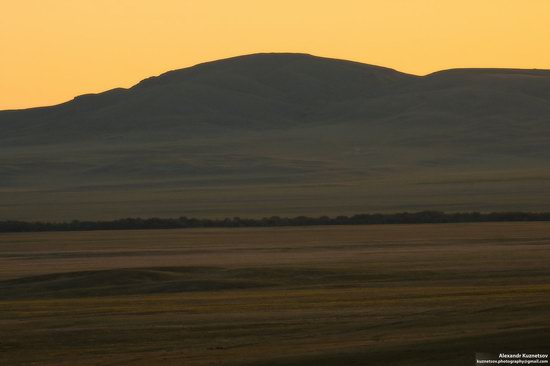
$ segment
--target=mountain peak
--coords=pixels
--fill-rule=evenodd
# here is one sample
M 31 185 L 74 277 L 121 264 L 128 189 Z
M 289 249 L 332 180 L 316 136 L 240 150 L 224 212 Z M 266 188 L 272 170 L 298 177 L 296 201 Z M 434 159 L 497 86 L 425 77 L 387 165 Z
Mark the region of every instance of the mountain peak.
M 223 74 L 229 74 L 262 79 L 266 75 L 278 74 L 277 77 L 286 76 L 292 77 L 298 74 L 306 74 L 314 78 L 329 78 L 333 75 L 337 75 L 344 70 L 365 75 L 367 73 L 372 76 L 376 73 L 396 78 L 403 77 L 413 77 L 389 68 L 345 60 L 321 57 L 303 53 L 256 53 L 238 56 L 198 64 L 191 67 L 169 71 L 160 75 L 143 80 L 135 86 L 139 88 L 181 81 L 210 74 L 215 74 L 219 76 Z

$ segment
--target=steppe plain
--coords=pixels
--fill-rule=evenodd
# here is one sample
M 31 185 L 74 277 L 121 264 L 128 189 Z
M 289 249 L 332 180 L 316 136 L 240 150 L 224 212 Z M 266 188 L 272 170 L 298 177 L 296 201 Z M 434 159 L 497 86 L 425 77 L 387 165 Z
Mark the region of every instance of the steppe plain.
M 1 234 L 0 239 L 0 365 L 247 365 L 472 365 L 475 352 L 548 350 L 550 326 L 550 223 L 478 223 L 474 224 L 445 224 L 277 228 L 209 229 Z

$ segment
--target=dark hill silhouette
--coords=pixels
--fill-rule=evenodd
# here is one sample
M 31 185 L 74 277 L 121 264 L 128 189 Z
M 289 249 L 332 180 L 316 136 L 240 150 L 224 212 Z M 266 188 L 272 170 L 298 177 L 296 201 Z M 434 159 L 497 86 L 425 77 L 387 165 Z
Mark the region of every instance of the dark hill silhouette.
M 301 54 L 255 54 L 206 63 L 143 80 L 133 87 L 86 95 L 56 106 L 0 112 L 0 219 L 29 219 L 112 218 L 124 216 L 176 216 L 182 214 L 197 216 L 350 214 L 361 211 L 416 210 L 431 209 L 457 211 L 549 210 L 542 197 L 549 195 L 547 166 L 550 162 L 550 70 L 481 69 L 459 69 L 442 71 L 420 77 L 381 67 Z
M 161 128 L 169 135 L 175 130 L 202 130 L 215 127 L 258 129 L 285 127 L 305 122 L 322 114 L 322 110 L 326 105 L 358 98 L 366 98 L 386 95 L 394 85 L 416 78 L 390 69 L 352 62 L 321 58 L 300 54 L 256 54 L 207 63 L 146 79 L 130 89 L 115 89 L 99 94 L 91 94 L 80 96 L 69 102 L 52 107 L 10 112 L 4 116 L 0 114 L 0 123 L 14 129 L 11 134 L 19 141 L 28 139 L 29 131 L 40 134 L 42 141 L 47 143 L 52 137 L 50 133 L 52 128 L 63 130 L 63 136 L 69 139 L 85 139 L 128 133 L 130 129 L 157 130 Z M 59 141 L 59 134 L 53 140 Z M 19 121 L 12 124 L 9 120 Z

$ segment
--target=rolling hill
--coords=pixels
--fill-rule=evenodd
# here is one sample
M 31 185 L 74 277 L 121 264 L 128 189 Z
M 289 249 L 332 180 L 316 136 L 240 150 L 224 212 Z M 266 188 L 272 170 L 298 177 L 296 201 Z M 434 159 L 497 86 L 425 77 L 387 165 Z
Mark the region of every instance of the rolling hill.
M 0 112 L 0 219 L 53 220 L 113 218 L 129 216 L 197 216 L 334 215 L 362 212 L 434 209 L 447 211 L 548 210 L 550 194 L 550 70 L 460 69 L 442 71 L 421 77 L 377 66 L 300 54 L 255 54 L 211 62 L 149 78 L 128 89 L 115 89 L 99 94 L 84 95 L 57 106 Z

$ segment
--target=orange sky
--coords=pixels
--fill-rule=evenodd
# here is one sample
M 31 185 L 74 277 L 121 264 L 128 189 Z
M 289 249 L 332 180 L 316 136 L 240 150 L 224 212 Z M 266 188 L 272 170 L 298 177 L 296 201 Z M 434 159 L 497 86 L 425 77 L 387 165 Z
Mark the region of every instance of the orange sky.
M 550 68 L 550 0 L 228 0 L 5 0 L 0 6 L 0 109 L 19 108 L 59 103 L 80 94 L 101 91 L 120 86 L 129 87 L 145 77 L 215 59 L 256 52 L 300 52 L 353 60 L 395 68 L 402 71 L 419 74 L 455 67 L 493 67 Z

